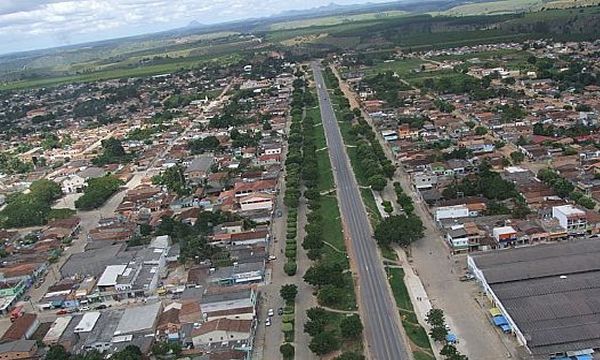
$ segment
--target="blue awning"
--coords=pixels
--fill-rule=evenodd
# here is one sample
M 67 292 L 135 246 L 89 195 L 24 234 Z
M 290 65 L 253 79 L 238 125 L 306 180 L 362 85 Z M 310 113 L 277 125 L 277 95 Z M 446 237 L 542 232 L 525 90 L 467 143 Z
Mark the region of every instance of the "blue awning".
M 450 343 L 456 343 L 457 339 L 456 335 L 452 333 L 448 333 L 446 336 L 446 341 Z
M 578 355 L 574 358 L 577 360 L 593 360 L 593 359 L 592 355 L 586 354 L 582 354 L 584 355 Z
M 506 333 L 511 332 L 511 328 L 510 325 L 506 324 L 502 324 L 504 325 L 500 325 L 500 327 L 502 330 L 502 331 Z
M 494 317 L 493 316 L 492 322 L 497 326 L 507 325 L 509 323 L 503 315 L 499 315 Z

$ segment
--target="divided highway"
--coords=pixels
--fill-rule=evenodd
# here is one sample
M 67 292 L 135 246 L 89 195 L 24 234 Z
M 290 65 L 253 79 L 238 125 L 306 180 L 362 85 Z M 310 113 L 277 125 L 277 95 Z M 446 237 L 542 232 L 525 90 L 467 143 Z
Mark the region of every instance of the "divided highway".
M 359 188 L 350 165 L 341 134 L 323 77 L 320 63 L 314 62 L 311 65 L 314 73 L 323 124 L 334 174 L 343 222 L 351 240 L 353 260 L 356 265 L 359 289 L 358 294 L 358 301 L 361 311 L 367 342 L 367 352 L 371 360 L 412 360 L 412 354 L 405 341 L 404 333 L 399 322 L 399 316 L 396 305 L 388 288 L 388 283 L 378 252 L 376 243 L 372 236 L 369 220 L 360 193 Z

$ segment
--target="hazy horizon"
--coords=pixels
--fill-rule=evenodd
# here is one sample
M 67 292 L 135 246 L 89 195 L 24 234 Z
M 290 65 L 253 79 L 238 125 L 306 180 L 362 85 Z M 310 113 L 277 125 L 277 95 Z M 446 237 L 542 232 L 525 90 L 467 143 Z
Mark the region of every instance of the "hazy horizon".
M 94 0 L 5 0 L 0 3 L 0 55 L 12 53 L 50 48 L 159 32 L 184 27 L 193 21 L 209 25 L 252 18 L 273 16 L 289 10 L 305 10 L 334 3 L 342 5 L 391 2 L 388 0 L 310 0 L 285 2 L 273 0 Z

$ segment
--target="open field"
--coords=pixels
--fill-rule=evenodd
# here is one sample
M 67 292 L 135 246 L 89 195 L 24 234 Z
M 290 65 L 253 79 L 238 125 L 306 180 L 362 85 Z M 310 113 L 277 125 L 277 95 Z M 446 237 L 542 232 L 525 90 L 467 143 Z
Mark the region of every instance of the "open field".
M 433 15 L 459 16 L 478 15 L 487 15 L 513 13 L 535 11 L 540 10 L 544 5 L 544 1 L 540 0 L 502 0 L 500 1 L 496 1 L 461 5 L 439 13 L 433 13 Z
M 148 76 L 166 73 L 184 69 L 190 69 L 199 67 L 206 63 L 214 61 L 220 64 L 230 64 L 239 61 L 240 57 L 236 54 L 212 59 L 206 57 L 198 58 L 189 58 L 158 65 L 141 66 L 122 69 L 117 69 L 94 72 L 87 74 L 80 74 L 67 76 L 51 77 L 3 83 L 0 84 L 0 90 L 7 90 L 58 85 L 79 82 L 89 82 L 130 77 Z
M 314 26 L 329 26 L 358 21 L 370 20 L 395 17 L 406 15 L 407 11 L 385 11 L 387 12 L 373 13 L 368 13 L 352 15 L 329 16 L 325 17 L 296 20 L 272 24 L 270 28 L 272 30 L 285 30 L 302 28 Z

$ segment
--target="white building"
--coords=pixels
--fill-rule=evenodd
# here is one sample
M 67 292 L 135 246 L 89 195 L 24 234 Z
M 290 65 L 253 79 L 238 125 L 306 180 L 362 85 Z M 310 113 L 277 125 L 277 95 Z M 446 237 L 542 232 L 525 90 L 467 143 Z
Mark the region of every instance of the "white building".
M 460 205 L 448 206 L 443 207 L 439 207 L 435 209 L 435 220 L 438 221 L 445 219 L 453 219 L 460 218 L 469 217 L 469 210 L 465 203 Z
M 552 208 L 552 214 L 553 218 L 557 219 L 561 227 L 569 232 L 584 232 L 587 227 L 587 217 L 586 212 L 572 205 L 563 205 L 561 206 L 556 206 Z
M 239 200 L 240 207 L 242 211 L 263 210 L 272 210 L 273 206 L 273 196 L 268 194 L 254 194 L 256 195 L 251 195 L 244 197 Z

